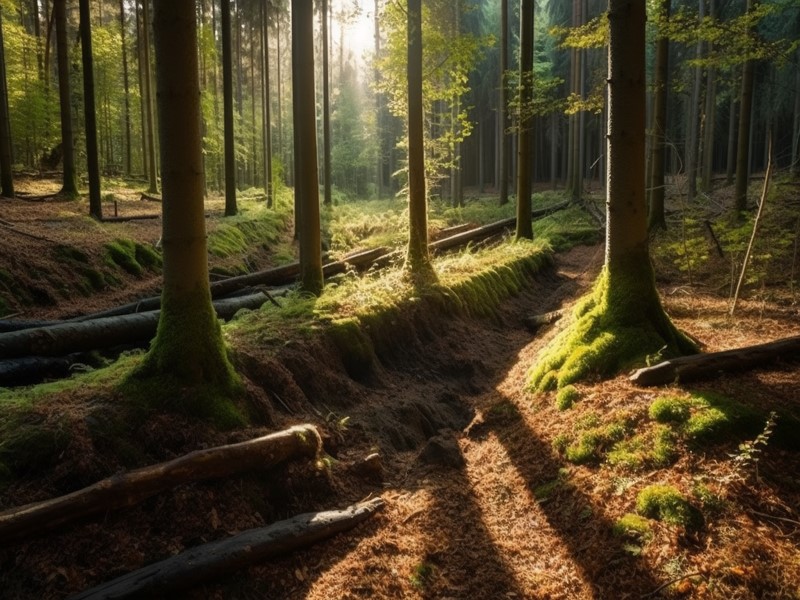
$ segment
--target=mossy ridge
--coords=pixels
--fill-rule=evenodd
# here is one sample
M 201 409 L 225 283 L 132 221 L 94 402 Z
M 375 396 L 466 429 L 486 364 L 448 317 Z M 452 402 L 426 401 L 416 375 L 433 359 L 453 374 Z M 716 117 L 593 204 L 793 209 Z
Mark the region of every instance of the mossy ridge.
M 118 267 L 130 274 L 138 277 L 142 275 L 145 269 L 156 269 L 161 267 L 162 263 L 161 255 L 153 249 L 133 240 L 118 238 L 104 245 L 107 254 L 106 263 L 109 267 Z
M 279 242 L 282 233 L 286 231 L 290 221 L 288 211 L 284 208 L 278 211 L 268 210 L 261 204 L 253 204 L 253 201 L 244 201 L 239 215 L 232 217 L 228 217 L 208 233 L 208 251 L 211 255 L 221 258 L 225 258 L 249 252 L 250 248 L 255 245 L 265 248 L 270 248 Z
M 577 303 L 571 323 L 548 344 L 529 373 L 528 388 L 532 391 L 548 391 L 595 376 L 605 378 L 613 376 L 625 369 L 644 362 L 649 356 L 669 357 L 698 352 L 695 344 L 676 329 L 663 309 L 652 279 L 653 273 L 646 255 L 614 271 L 604 267 L 592 290 Z

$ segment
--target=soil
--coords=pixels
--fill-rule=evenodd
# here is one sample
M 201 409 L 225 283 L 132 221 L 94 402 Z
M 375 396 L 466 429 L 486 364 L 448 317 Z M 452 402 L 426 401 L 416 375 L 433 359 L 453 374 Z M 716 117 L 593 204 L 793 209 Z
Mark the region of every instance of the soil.
M 681 446 L 678 460 L 669 467 L 634 472 L 602 463 L 574 465 L 553 448 L 554 439 L 574 433 L 590 415 L 603 422 L 621 413 L 642 421 L 653 399 L 683 388 L 649 389 L 635 387 L 624 377 L 577 386 L 581 398 L 571 410 L 557 411 L 552 394 L 533 395 L 524 391 L 526 374 L 543 345 L 563 323 L 533 334 L 524 327 L 525 317 L 569 306 L 590 286 L 603 260 L 602 247 L 578 247 L 558 256 L 556 268 L 533 282 L 529 289 L 502 305 L 493 319 L 410 317 L 400 344 L 382 351 L 374 369 L 357 380 L 347 376 L 341 360 L 323 340 L 289 344 L 277 358 L 257 347 L 237 348 L 237 361 L 254 395 L 266 404 L 265 426 L 221 433 L 174 416 L 158 415 L 128 434 L 152 462 L 169 459 L 197 448 L 245 439 L 303 421 L 320 426 L 329 458 L 316 465 L 293 463 L 276 470 L 181 487 L 126 509 L 82 522 L 49 535 L 0 548 L 0 595 L 4 598 L 62 598 L 197 545 L 303 512 L 343 507 L 378 495 L 387 502 L 384 511 L 352 532 L 183 593 L 185 598 L 308 598 L 542 599 L 547 598 L 800 598 L 800 459 L 796 451 L 770 442 L 759 448 L 758 462 L 736 463 L 737 439 L 702 448 Z M 800 312 L 791 302 L 741 301 L 736 318 L 728 318 L 726 301 L 704 289 L 662 282 L 662 296 L 677 325 L 713 351 L 800 334 Z M 0 493 L 0 510 L 62 494 L 129 467 L 113 449 L 93 446 L 89 432 L 114 398 L 95 398 L 79 390 L 43 405 L 42 416 L 67 412 L 73 424 L 73 439 L 56 466 L 17 482 Z M 702 485 L 718 499 L 717 507 L 704 506 L 705 524 L 698 532 L 652 520 L 652 538 L 644 543 L 613 534 L 613 524 L 625 513 L 634 512 L 637 491 L 652 483 L 670 483 L 689 496 Z M 690 387 L 695 391 L 714 391 L 763 410 L 797 409 L 800 404 L 800 376 L 795 365 L 777 364 L 768 369 L 729 375 Z M 75 226 L 90 229 L 97 226 L 76 215 L 68 227 L 47 229 L 53 205 L 24 203 L 2 217 L 18 228 L 60 241 Z M 47 242 L 14 233 L 1 237 L 0 254 L 22 261 L 42 260 Z M 142 281 L 140 288 L 79 302 L 108 306 L 155 290 L 156 281 Z M 126 235 L 157 240 L 157 223 L 142 221 L 123 225 Z M 25 317 L 63 316 L 76 308 L 66 300 Z M 363 459 L 377 451 L 381 470 L 364 470 Z

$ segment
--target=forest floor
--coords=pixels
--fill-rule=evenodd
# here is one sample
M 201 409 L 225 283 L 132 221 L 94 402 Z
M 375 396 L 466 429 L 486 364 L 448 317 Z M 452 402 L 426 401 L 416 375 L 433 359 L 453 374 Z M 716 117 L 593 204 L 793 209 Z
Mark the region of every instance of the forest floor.
M 293 376 L 296 395 L 282 398 L 269 426 L 221 433 L 176 416 L 160 415 L 129 434 L 156 459 L 168 459 L 199 447 L 241 440 L 284 426 L 311 421 L 322 428 L 329 459 L 324 468 L 296 463 L 270 472 L 181 487 L 129 508 L 86 521 L 41 538 L 0 547 L 0 598 L 62 598 L 198 544 L 302 512 L 340 508 L 369 497 L 381 496 L 387 503 L 382 513 L 348 534 L 186 592 L 184 598 L 311 598 L 529 599 L 548 598 L 800 598 L 800 432 L 790 431 L 788 442 L 768 432 L 744 451 L 738 445 L 763 431 L 766 418 L 746 433 L 722 429 L 722 436 L 698 443 L 674 429 L 675 451 L 665 465 L 609 458 L 629 441 L 628 455 L 643 454 L 657 427 L 647 410 L 658 398 L 727 398 L 765 414 L 800 412 L 800 370 L 788 363 L 686 386 L 639 388 L 624 376 L 577 386 L 578 400 L 570 410 L 557 410 L 553 394 L 533 395 L 525 391 L 526 374 L 538 352 L 563 323 L 533 335 L 523 324 L 527 316 L 570 307 L 590 286 L 604 259 L 602 246 L 580 246 L 556 256 L 556 266 L 536 279 L 526 291 L 503 303 L 493 318 L 456 317 L 428 325 L 418 321 L 414 340 L 398 346 L 359 381 L 346 376 L 327 346 L 300 342 L 286 348 L 282 369 L 262 361 L 262 378 Z M 668 273 L 659 277 L 664 304 L 678 326 L 711 352 L 800 334 L 800 308 L 788 293 L 744 299 L 734 317 L 728 316 L 728 300 L 705 279 L 692 286 Z M 53 397 L 40 408 L 43 421 L 58 413 L 71 412 L 74 429 L 70 444 L 54 467 L 0 489 L 0 509 L 53 496 L 125 468 L 105 448 L 94 446 L 88 431 L 114 397 L 100 398 L 80 389 Z M 24 263 L 44 260 L 43 244 L 63 243 L 78 222 L 86 230 L 99 227 L 84 217 L 47 229 L 47 206 L 24 202 L 18 214 L 1 216 L 21 230 L 29 218 L 37 227 L 24 230 L 50 241 L 17 234 L 0 236 L 0 255 Z M 703 516 L 702 526 L 690 528 L 650 519 L 638 534 L 615 526 L 624 515 L 636 512 L 637 493 L 653 484 L 674 485 Z M 157 281 L 141 281 L 141 287 L 90 300 L 59 300 L 56 307 L 24 313 L 26 318 L 50 318 L 112 305 L 154 292 Z M 157 221 L 109 225 L 138 240 L 158 239 Z M 577 465 L 564 450 L 586 433 L 597 442 L 591 457 Z M 381 455 L 383 477 L 379 482 L 359 472 L 358 463 L 374 451 Z M 603 435 L 614 424 L 624 424 L 623 440 Z M 39 286 L 54 297 L 59 292 L 39 279 Z

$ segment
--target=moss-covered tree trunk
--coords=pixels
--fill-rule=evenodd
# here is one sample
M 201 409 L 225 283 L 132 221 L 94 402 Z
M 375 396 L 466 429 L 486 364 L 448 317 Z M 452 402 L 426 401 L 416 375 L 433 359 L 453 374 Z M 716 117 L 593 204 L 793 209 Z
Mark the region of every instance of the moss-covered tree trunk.
M 142 35 L 141 39 L 142 53 L 141 75 L 145 125 L 145 145 L 147 157 L 148 188 L 147 193 L 154 194 L 159 193 L 158 180 L 158 171 L 155 135 L 156 136 L 153 111 L 152 84 L 150 53 L 150 29 L 151 25 L 150 10 L 150 0 L 142 0 Z
M 201 392 L 208 404 L 196 407 L 198 413 L 219 414 L 216 408 L 236 389 L 237 381 L 223 344 L 220 327 L 212 307 L 209 287 L 204 208 L 204 187 L 195 6 L 194 0 L 154 0 L 154 27 L 163 195 L 163 274 L 162 309 L 156 337 L 137 374 L 139 379 L 148 377 L 160 383 L 157 390 L 164 394 L 187 388 Z M 192 398 L 175 398 L 167 401 L 185 401 L 189 404 L 183 408 L 192 412 Z
M 405 267 L 412 277 L 425 279 L 434 276 L 428 249 L 426 185 L 424 165 L 423 116 L 422 81 L 422 25 L 421 0 L 408 0 L 407 11 L 408 17 L 407 30 L 408 48 L 407 52 L 408 106 L 408 152 L 409 236 Z
M 73 129 L 71 113 L 71 96 L 69 70 L 69 59 L 67 33 L 66 0 L 55 0 L 53 5 L 56 34 L 58 77 L 63 166 L 63 179 L 60 194 L 75 199 L 78 195 L 76 175 Z
M 530 385 L 536 389 L 553 389 L 593 375 L 610 376 L 655 354 L 676 355 L 697 351 L 695 346 L 673 326 L 661 305 L 649 256 L 645 188 L 645 4 L 639 0 L 609 0 L 608 18 L 610 27 L 608 116 L 607 225 L 605 265 L 592 292 L 578 303 L 573 322 L 547 346 L 531 374 Z
M 319 180 L 317 164 L 316 122 L 314 80 L 314 48 L 313 3 L 307 0 L 292 0 L 292 84 L 294 139 L 294 182 L 297 213 L 301 286 L 304 291 L 316 295 L 321 293 L 323 286 L 323 277 L 321 259 L 320 211 L 319 202 Z
M 517 159 L 517 207 L 516 214 L 517 218 L 516 239 L 533 239 L 533 233 L 531 215 L 531 176 L 533 127 L 534 119 L 532 112 L 533 90 L 533 47 L 534 25 L 534 0 L 520 0 L 520 82 L 518 103 L 520 112 L 518 123 L 519 127 Z

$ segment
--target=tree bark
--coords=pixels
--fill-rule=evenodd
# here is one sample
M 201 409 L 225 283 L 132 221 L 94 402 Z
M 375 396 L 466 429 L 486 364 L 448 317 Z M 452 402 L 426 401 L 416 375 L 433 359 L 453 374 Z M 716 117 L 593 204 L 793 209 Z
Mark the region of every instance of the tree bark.
M 0 7 L 0 196 L 11 198 L 15 195 L 12 170 L 12 146 L 10 120 L 8 100 L 8 92 L 5 61 L 5 48 L 2 25 L 3 15 Z
M 712 175 L 713 171 L 714 149 L 716 122 L 716 109 L 717 69 L 712 65 L 707 68 L 706 87 L 706 98 L 703 123 L 703 141 L 702 145 L 703 153 L 702 157 L 701 188 L 704 193 L 710 193 L 713 188 L 713 180 Z M 717 14 L 715 0 L 709 0 L 709 17 L 716 20 Z M 711 45 L 707 53 L 712 54 L 715 48 Z
M 323 287 L 321 252 L 319 190 L 314 81 L 314 52 L 313 3 L 307 0 L 291 0 L 292 20 L 292 97 L 293 101 L 295 194 L 299 227 L 298 231 L 301 287 L 304 291 L 316 296 L 321 294 Z
M 259 3 L 261 19 L 262 69 L 263 134 L 265 173 L 265 189 L 267 208 L 273 208 L 274 200 L 272 158 L 273 153 L 272 144 L 270 82 L 269 47 L 269 20 L 268 9 L 269 3 Z
M 329 64 L 329 24 L 328 20 L 329 4 L 328 0 L 322 0 L 321 7 L 322 43 L 323 114 L 323 178 L 324 202 L 325 206 L 331 206 L 332 202 L 331 177 L 331 138 Z
M 124 174 L 129 177 L 132 172 L 131 126 L 130 109 L 129 74 L 127 54 L 126 33 L 125 6 L 124 0 L 119 0 L 119 10 L 123 76 L 124 100 L 124 110 L 125 134 L 124 143 L 125 161 Z
M 96 114 L 94 76 L 92 45 L 91 22 L 89 6 L 89 0 L 79 0 L 81 49 L 83 69 L 84 110 L 89 192 L 89 211 L 91 216 L 98 220 L 103 219 L 102 207 L 100 173 L 98 155 L 98 146 Z
M 666 229 L 666 222 L 664 209 L 665 195 L 665 152 L 667 121 L 668 82 L 669 50 L 669 40 L 666 35 L 659 34 L 656 44 L 654 94 L 653 118 L 650 167 L 651 177 L 649 184 L 649 193 L 650 197 L 648 219 L 648 226 L 649 230 Z M 671 0 L 661 0 L 658 9 L 660 13 L 659 20 L 665 26 L 670 16 Z
M 78 194 L 76 175 L 75 157 L 72 118 L 71 113 L 71 96 L 69 70 L 69 56 L 67 34 L 66 0 L 54 0 L 54 16 L 56 29 L 59 95 L 63 166 L 63 181 L 60 193 L 70 198 L 77 198 Z
M 532 114 L 533 90 L 533 79 L 534 75 L 533 64 L 534 8 L 533 0 L 520 0 L 520 72 L 519 105 L 520 115 L 518 121 L 519 130 L 518 137 L 517 180 L 516 188 L 517 194 L 517 216 L 516 239 L 533 239 L 533 232 L 531 218 L 531 150 L 533 135 L 534 118 Z
M 693 83 L 689 109 L 687 112 L 689 120 L 687 140 L 685 149 L 687 186 L 687 198 L 689 202 L 693 201 L 697 193 L 698 149 L 698 140 L 700 102 L 702 82 L 702 67 L 695 67 Z M 704 43 L 699 40 L 696 45 L 695 54 L 696 59 L 702 59 Z M 705 0 L 699 0 L 699 18 L 703 20 L 705 7 Z
M 406 269 L 414 278 L 429 279 L 434 276 L 428 249 L 427 233 L 427 203 L 424 158 L 422 76 L 423 59 L 422 36 L 422 9 L 421 0 L 407 0 L 407 38 L 408 42 L 407 59 L 408 101 L 408 158 L 409 236 L 406 260 Z
M 753 60 L 748 60 L 743 64 L 741 90 L 739 106 L 739 118 L 735 184 L 734 197 L 735 201 L 734 210 L 738 212 L 747 210 L 747 195 L 749 178 L 750 142 L 755 64 Z M 746 12 L 751 12 L 757 5 L 757 0 L 747 0 Z
M 143 0 L 142 25 L 142 52 L 143 64 L 139 66 L 142 71 L 141 76 L 143 84 L 143 102 L 145 114 L 145 139 L 148 161 L 148 175 L 149 183 L 147 192 L 151 194 L 159 194 L 158 177 L 158 168 L 156 150 L 154 117 L 150 52 L 150 28 L 151 24 L 150 13 L 150 0 Z
M 508 105 L 508 87 L 507 76 L 509 68 L 508 63 L 509 31 L 508 19 L 509 19 L 508 0 L 501 0 L 500 72 L 500 105 L 499 109 L 500 143 L 498 144 L 499 162 L 499 201 L 502 206 L 508 202 L 508 190 L 510 147 L 510 138 L 507 132 L 509 128 Z
M 759 366 L 773 364 L 784 359 L 795 359 L 800 353 L 800 335 L 757 345 L 717 352 L 681 357 L 665 361 L 653 366 L 639 369 L 629 379 L 639 385 L 646 386 L 665 385 L 677 382 L 682 383 L 715 377 L 728 372 L 736 373 Z
M 236 185 L 235 137 L 234 124 L 233 89 L 233 70 L 231 16 L 230 0 L 221 0 L 222 57 L 223 77 L 223 110 L 225 185 L 225 216 L 233 216 L 237 214 Z
M 188 483 L 229 476 L 244 471 L 269 468 L 293 458 L 314 458 L 322 448 L 320 435 L 314 425 L 300 425 L 268 435 L 239 443 L 198 450 L 170 461 L 148 466 L 104 479 L 92 485 L 63 496 L 7 510 L 0 513 L 0 539 L 5 543 L 43 533 L 85 517 L 120 508 L 132 506 L 163 491 Z
M 159 596 L 168 592 L 174 593 L 273 557 L 284 557 L 290 552 L 313 544 L 354 527 L 374 515 L 385 504 L 379 497 L 341 510 L 302 514 L 286 520 L 277 522 L 263 528 L 248 530 L 230 538 L 208 543 L 150 565 L 72 597 L 71 600 L 96 600 L 112 598 L 118 599 L 147 596 Z

